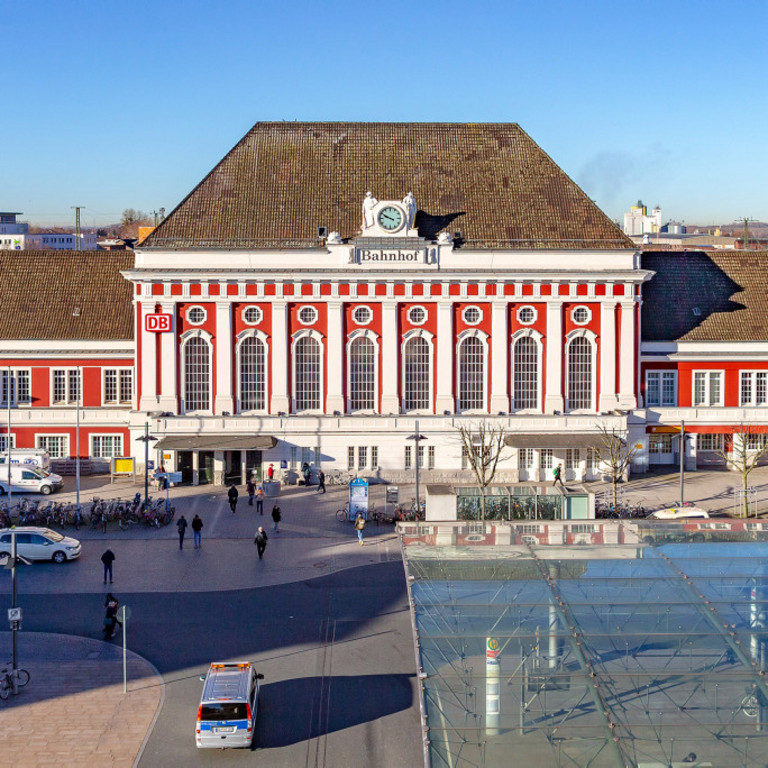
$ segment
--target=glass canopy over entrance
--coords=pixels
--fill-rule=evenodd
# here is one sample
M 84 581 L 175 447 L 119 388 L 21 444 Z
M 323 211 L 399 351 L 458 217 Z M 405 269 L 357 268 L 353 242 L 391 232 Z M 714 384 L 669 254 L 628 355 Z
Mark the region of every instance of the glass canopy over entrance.
M 434 767 L 527 766 L 611 767 L 712 766 L 727 768 L 768 765 L 768 688 L 764 671 L 768 665 L 768 523 L 709 521 L 672 525 L 616 521 L 513 523 L 402 524 L 401 530 L 419 657 L 428 764 Z

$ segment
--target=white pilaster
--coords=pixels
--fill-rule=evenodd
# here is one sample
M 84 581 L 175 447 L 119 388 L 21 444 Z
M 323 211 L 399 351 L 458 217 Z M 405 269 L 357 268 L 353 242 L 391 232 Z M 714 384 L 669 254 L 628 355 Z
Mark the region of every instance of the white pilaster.
M 281 411 L 286 413 L 290 412 L 290 399 L 288 389 L 288 369 L 291 364 L 288 334 L 288 318 L 287 303 L 283 301 L 274 301 L 272 305 L 272 334 L 271 357 L 272 386 L 271 413 L 275 414 Z
M 490 407 L 491 413 L 508 412 L 510 408 L 510 399 L 507 387 L 509 366 L 508 357 L 509 344 L 508 321 L 508 309 L 506 303 L 494 302 L 492 306 L 491 372 L 491 400 Z
M 160 360 L 161 370 L 161 389 L 157 407 L 164 412 L 178 413 L 178 382 L 177 378 L 178 366 L 178 352 L 176 307 L 175 303 L 167 302 L 161 305 L 162 314 L 172 315 L 171 331 L 158 334 L 161 350 Z
M 615 301 L 603 301 L 601 305 L 600 344 L 600 396 L 598 404 L 598 411 L 610 411 L 618 407 L 617 395 L 616 368 L 616 322 Z
M 397 309 L 397 303 L 388 301 L 382 303 L 382 397 L 381 408 L 383 414 L 393 413 L 397 415 L 400 411 L 400 401 L 398 391 L 399 369 L 399 356 L 398 352 L 399 344 Z
M 141 387 L 141 395 L 139 406 L 139 411 L 153 411 L 159 408 L 157 393 L 157 373 L 156 369 L 157 359 L 156 353 L 159 333 L 145 331 L 146 326 L 145 317 L 155 313 L 155 303 L 149 297 L 145 297 L 141 304 L 141 326 L 138 331 L 141 338 L 141 369 L 140 373 Z
M 562 304 L 558 301 L 547 304 L 546 349 L 546 381 L 544 403 L 545 413 L 552 413 L 556 410 L 562 412 L 564 408 L 563 383 L 562 381 L 564 348 L 563 339 Z
M 233 384 L 233 337 L 231 305 L 230 301 L 216 301 L 216 366 L 215 370 L 216 384 L 216 394 L 214 406 L 214 414 L 220 414 L 224 412 L 234 413 Z
M 453 391 L 453 375 L 454 343 L 452 305 L 450 301 L 437 303 L 437 338 L 435 363 L 436 369 L 436 413 L 441 414 L 445 411 L 453 413 L 455 408 L 455 401 Z
M 637 400 L 635 390 L 635 363 L 637 354 L 635 332 L 635 300 L 621 302 L 620 353 L 619 407 L 623 409 L 633 409 L 637 407 Z
M 343 335 L 343 303 L 331 301 L 327 303 L 328 324 L 327 329 L 327 385 L 326 410 L 327 414 L 336 411 L 345 412 L 345 407 L 342 386 L 342 377 L 344 356 L 343 351 L 344 340 Z

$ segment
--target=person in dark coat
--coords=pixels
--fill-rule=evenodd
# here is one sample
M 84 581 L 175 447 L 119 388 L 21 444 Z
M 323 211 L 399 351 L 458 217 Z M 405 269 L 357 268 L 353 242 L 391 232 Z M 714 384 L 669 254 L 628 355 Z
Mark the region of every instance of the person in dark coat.
M 183 513 L 177 522 L 177 528 L 179 536 L 179 550 L 183 549 L 183 543 L 186 531 L 188 524 Z
M 275 504 L 272 511 L 272 518 L 274 522 L 274 531 L 279 534 L 279 523 L 281 519 L 281 511 L 279 505 Z
M 203 526 L 203 522 L 199 515 L 196 513 L 193 519 L 191 525 L 193 532 L 194 544 L 194 548 L 197 549 L 201 548 L 201 533 Z
M 249 506 L 253 506 L 253 501 L 256 490 L 256 486 L 252 479 L 249 479 L 246 484 L 246 490 L 249 498 L 248 503 Z
M 113 563 L 116 558 L 113 552 L 108 548 L 101 557 L 101 560 L 104 565 L 104 583 L 107 584 L 107 578 L 109 578 L 109 583 L 113 583 Z
M 325 480 L 325 474 L 321 469 L 318 474 L 318 492 L 326 493 Z
M 112 593 L 108 593 L 105 600 L 105 605 L 106 611 L 104 623 L 104 640 L 112 639 L 117 626 L 123 626 L 117 617 L 118 615 L 119 601 Z
M 267 545 L 268 537 L 262 526 L 259 526 L 256 534 L 254 540 L 255 545 L 257 546 L 257 550 L 259 559 L 262 559 L 265 550 Z
M 228 494 L 229 504 L 233 514 L 236 512 L 236 507 L 239 494 L 236 487 L 233 483 L 228 490 Z

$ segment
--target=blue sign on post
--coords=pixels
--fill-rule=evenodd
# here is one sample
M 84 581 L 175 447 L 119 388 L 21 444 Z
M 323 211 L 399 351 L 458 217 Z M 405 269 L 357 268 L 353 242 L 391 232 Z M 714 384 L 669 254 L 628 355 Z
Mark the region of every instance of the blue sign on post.
M 349 483 L 349 515 L 351 522 L 355 519 L 360 512 L 366 521 L 368 521 L 368 509 L 369 485 L 366 480 L 360 478 L 356 478 Z

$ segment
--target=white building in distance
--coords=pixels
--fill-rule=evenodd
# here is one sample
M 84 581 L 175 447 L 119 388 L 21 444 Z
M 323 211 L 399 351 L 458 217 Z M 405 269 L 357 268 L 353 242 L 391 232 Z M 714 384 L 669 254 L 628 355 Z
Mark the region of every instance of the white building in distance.
M 639 199 L 636 205 L 631 206 L 630 211 L 624 214 L 624 224 L 623 229 L 625 234 L 631 237 L 645 234 L 659 232 L 662 225 L 662 212 L 660 206 L 654 207 L 650 215 L 647 214 L 647 208 Z

